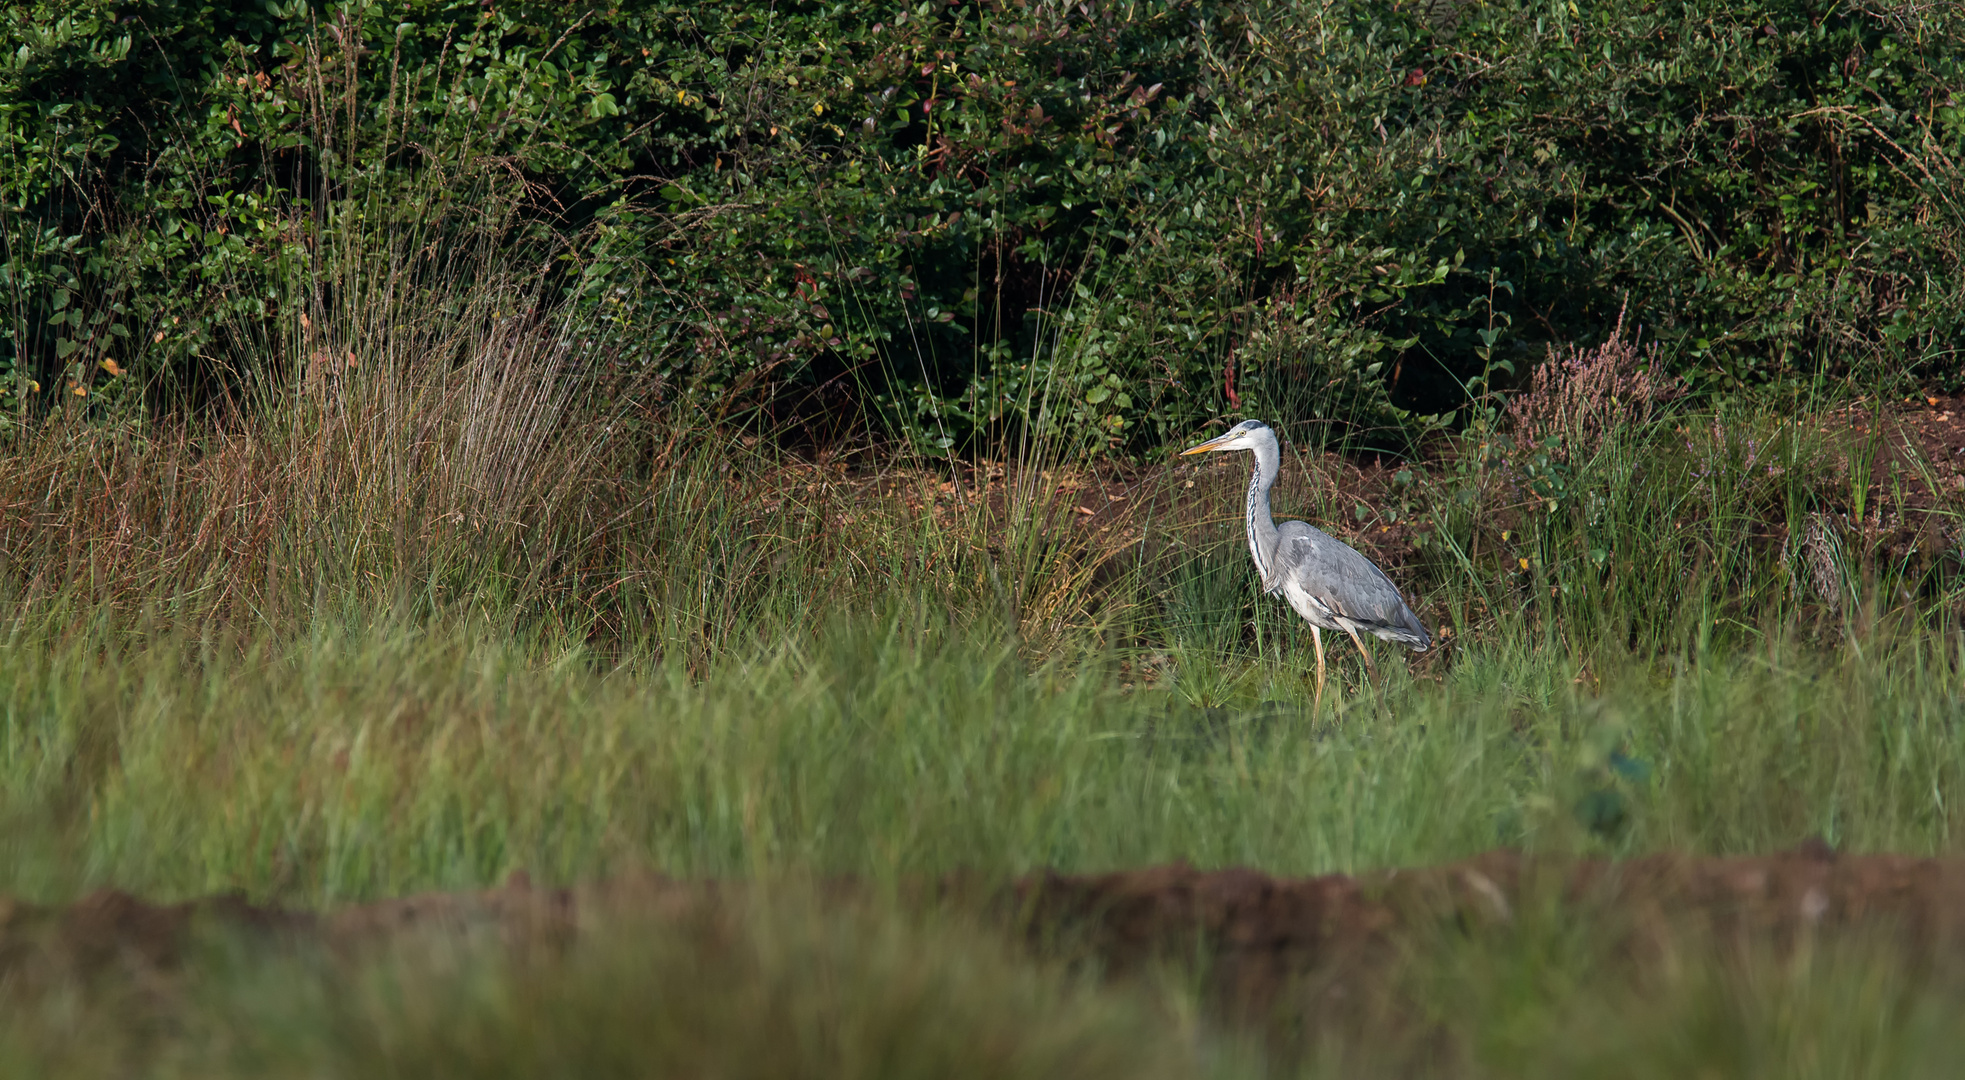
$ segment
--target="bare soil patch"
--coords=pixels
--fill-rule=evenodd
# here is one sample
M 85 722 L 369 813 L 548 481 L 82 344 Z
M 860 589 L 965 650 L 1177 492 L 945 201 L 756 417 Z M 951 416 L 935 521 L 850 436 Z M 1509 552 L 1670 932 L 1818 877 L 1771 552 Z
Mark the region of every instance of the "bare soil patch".
M 1229 1014 L 1262 1015 L 1367 999 L 1403 959 L 1464 939 L 1557 925 L 1583 925 L 1636 968 L 1667 962 L 1687 949 L 1788 951 L 1808 943 L 1856 937 L 1894 949 L 1912 966 L 1956 968 L 1965 957 L 1965 859 L 1840 854 L 1816 843 L 1780 854 L 1745 857 L 1650 856 L 1622 861 L 1559 859 L 1498 850 L 1446 866 L 1286 879 L 1248 870 L 1203 870 L 1177 865 L 1093 875 L 1035 874 L 1004 883 L 961 874 L 903 888 L 908 903 L 951 905 L 1002 925 L 1040 953 L 1093 962 L 1118 975 L 1163 962 L 1203 964 L 1211 999 Z M 56 971 L 155 985 L 182 965 L 192 936 L 217 928 L 279 944 L 321 944 L 337 955 L 359 954 L 411 934 L 462 934 L 529 954 L 550 953 L 629 919 L 701 930 L 738 908 L 755 886 L 735 881 L 681 881 L 648 874 L 572 888 L 537 888 L 520 875 L 500 889 L 428 894 L 315 912 L 259 906 L 231 896 L 156 905 L 111 889 L 59 908 L 0 900 L 0 980 Z M 861 903 L 871 892 L 849 879 L 812 883 L 798 899 L 823 906 Z

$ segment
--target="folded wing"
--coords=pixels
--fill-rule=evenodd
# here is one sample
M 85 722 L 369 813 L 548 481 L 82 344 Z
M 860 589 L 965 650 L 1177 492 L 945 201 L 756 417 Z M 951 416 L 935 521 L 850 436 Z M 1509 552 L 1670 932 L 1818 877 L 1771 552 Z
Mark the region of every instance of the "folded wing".
M 1430 635 L 1389 578 L 1363 554 L 1301 520 L 1280 523 L 1277 542 L 1263 585 L 1265 593 L 1274 593 L 1291 585 L 1333 616 L 1340 626 L 1348 622 L 1352 629 L 1423 651 L 1430 646 Z

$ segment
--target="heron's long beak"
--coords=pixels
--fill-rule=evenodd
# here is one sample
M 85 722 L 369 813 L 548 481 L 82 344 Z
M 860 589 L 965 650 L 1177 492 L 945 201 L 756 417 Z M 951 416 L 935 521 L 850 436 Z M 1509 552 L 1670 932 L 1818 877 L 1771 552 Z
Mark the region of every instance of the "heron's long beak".
M 1227 449 L 1222 444 L 1228 441 L 1235 433 L 1231 432 L 1186 449 L 1179 456 L 1187 456 L 1216 450 Z

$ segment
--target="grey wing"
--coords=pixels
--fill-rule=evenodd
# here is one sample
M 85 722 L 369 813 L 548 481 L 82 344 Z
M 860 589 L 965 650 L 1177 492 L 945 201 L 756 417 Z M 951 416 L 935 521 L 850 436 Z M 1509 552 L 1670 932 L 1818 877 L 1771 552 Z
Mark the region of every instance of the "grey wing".
M 1291 581 L 1324 608 L 1363 631 L 1423 651 L 1430 646 L 1430 635 L 1389 578 L 1370 560 L 1350 546 L 1302 521 L 1286 521 L 1279 525 L 1275 557 L 1263 583 L 1265 593 L 1275 593 Z

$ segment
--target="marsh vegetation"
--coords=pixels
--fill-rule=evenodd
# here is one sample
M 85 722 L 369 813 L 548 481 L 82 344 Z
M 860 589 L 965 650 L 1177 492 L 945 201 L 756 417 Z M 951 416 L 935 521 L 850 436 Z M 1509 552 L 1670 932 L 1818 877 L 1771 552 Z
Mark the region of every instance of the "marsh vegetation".
M 798 4 L 767 26 L 741 5 L 598 12 L 568 27 L 525 5 L 382 25 L 380 8 L 258 12 L 207 53 L 204 128 L 147 123 L 160 91 L 113 10 L 20 15 L 5 91 L 7 345 L 0 384 L 0 896 L 0 1068 L 43 1075 L 1606 1075 L 1935 1075 L 1957 1057 L 1960 943 L 1927 926 L 1903 949 L 1896 863 L 1807 905 L 1809 934 L 1661 922 L 1638 949 L 1616 915 L 1512 891 L 1386 932 L 1370 984 L 1301 982 L 1258 1016 L 1220 994 L 1211 942 L 1134 957 L 984 902 L 1047 879 L 1171 864 L 1383 882 L 1502 848 L 1547 860 L 1887 854 L 1955 861 L 1965 756 L 1965 402 L 1957 391 L 1957 177 L 1956 26 L 1878 7 L 1811 23 L 1788 11 L 1540 13 L 1518 6 L 1129 5 L 1123 17 L 1039 4 L 924 7 L 874 26 Z M 1275 506 L 1352 542 L 1390 571 L 1438 643 L 1370 682 L 1346 644 L 1320 704 L 1301 621 L 1258 589 L 1241 536 L 1242 465 L 1176 466 L 1169 453 L 1231 413 L 1268 419 L 1288 442 Z M 558 936 L 407 917 L 420 894 L 500 895 L 618 896 Z M 1686 119 L 1699 94 L 1731 94 L 1737 138 Z M 83 108 L 48 111 L 93 72 L 105 80 Z M 1630 130 L 1590 119 L 1614 99 Z

